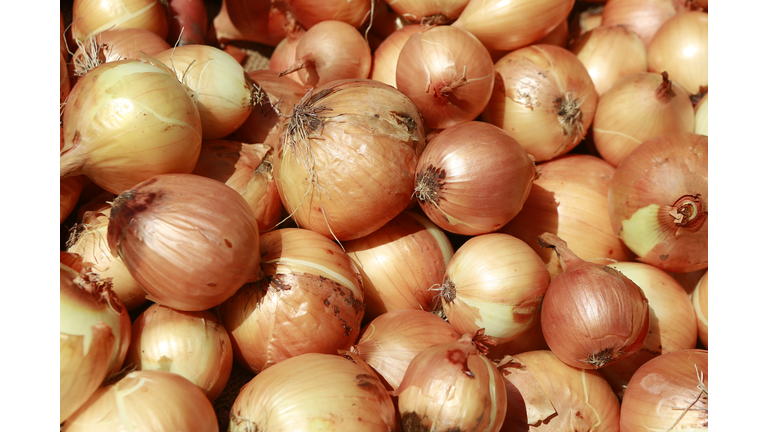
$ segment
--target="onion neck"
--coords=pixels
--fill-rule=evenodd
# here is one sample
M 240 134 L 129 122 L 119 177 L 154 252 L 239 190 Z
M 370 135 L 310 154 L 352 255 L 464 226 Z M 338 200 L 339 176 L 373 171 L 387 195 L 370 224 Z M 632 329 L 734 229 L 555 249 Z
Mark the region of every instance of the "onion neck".
M 676 95 L 672 87 L 672 82 L 668 78 L 668 73 L 665 71 L 661 73 L 663 81 L 656 90 L 656 97 L 660 102 L 665 104 L 670 102 Z
M 563 240 L 555 235 L 550 233 L 544 233 L 538 237 L 538 242 L 541 247 L 546 247 L 554 249 L 560 260 L 563 273 L 567 272 L 571 268 L 575 267 L 585 262 L 580 258 L 567 247 L 567 243 Z
M 446 96 L 461 87 L 468 84 L 470 82 L 466 78 L 466 72 L 467 68 L 466 65 L 463 68 L 462 76 L 457 79 L 455 79 L 449 84 L 442 87 L 438 91 L 436 87 L 434 88 L 436 96 L 439 92 L 439 95 Z
M 440 169 L 430 164 L 427 168 L 416 174 L 416 184 L 414 193 L 420 202 L 437 206 L 439 201 L 442 199 L 441 192 L 445 182 L 446 173 L 445 169 Z
M 555 99 L 555 106 L 558 116 L 558 120 L 562 127 L 565 135 L 574 137 L 574 141 L 579 142 L 584 138 L 585 133 L 582 121 L 582 114 L 580 107 L 582 102 L 576 98 L 571 93 L 567 93 L 561 98 Z

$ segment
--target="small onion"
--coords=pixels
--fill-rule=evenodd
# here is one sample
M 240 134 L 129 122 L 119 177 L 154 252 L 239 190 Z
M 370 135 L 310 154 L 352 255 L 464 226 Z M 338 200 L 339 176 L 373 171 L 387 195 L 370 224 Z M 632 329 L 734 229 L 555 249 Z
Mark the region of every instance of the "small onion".
M 397 88 L 396 74 L 398 58 L 403 47 L 411 35 L 422 30 L 422 26 L 415 24 L 410 24 L 395 31 L 385 38 L 376 49 L 372 57 L 371 78 Z
M 255 42 L 275 47 L 287 34 L 286 28 L 290 27 L 290 23 L 294 20 L 290 15 L 283 1 L 278 2 L 271 0 L 222 0 L 220 12 L 214 17 L 212 23 L 214 32 L 219 43 L 223 44 L 233 40 Z
M 694 133 L 704 135 L 708 135 L 708 92 L 699 101 L 694 107 L 695 121 Z
M 646 49 L 638 35 L 625 27 L 617 25 L 618 26 L 601 26 L 587 32 L 569 46 L 569 50 L 574 53 L 585 66 L 592 80 L 598 95 L 602 96 L 619 78 L 633 73 L 646 72 L 648 68 Z
M 100 388 L 64 425 L 61 432 L 118 432 L 131 430 L 142 431 L 166 431 L 209 432 L 218 430 L 216 414 L 211 403 L 200 389 L 187 379 L 175 373 L 156 370 L 132 371 L 115 383 Z
M 427 127 L 441 129 L 474 119 L 483 111 L 489 100 L 494 82 L 493 62 L 487 50 L 475 36 L 463 29 L 451 26 L 436 26 L 412 34 L 404 44 L 398 56 L 396 67 L 396 87 L 412 100 L 419 109 Z
M 708 352 L 700 349 L 690 349 L 668 353 L 647 362 L 634 374 L 628 385 L 622 401 L 620 421 L 621 432 L 645 432 L 649 430 L 679 430 L 706 431 L 708 427 Z
M 482 115 L 482 119 L 503 129 L 513 136 L 537 162 L 543 162 L 570 151 L 584 138 L 591 124 L 596 109 L 598 96 L 587 70 L 574 54 L 563 48 L 550 45 L 533 45 L 513 51 L 497 61 L 495 65 L 496 75 L 494 88 L 489 102 Z
M 446 1 L 436 0 L 386 0 L 386 2 L 392 9 L 396 13 L 411 22 L 429 26 L 448 24 L 456 20 L 469 2 L 469 0 L 450 0 Z
M 611 183 L 608 196 L 612 229 L 637 256 L 638 260 L 672 272 L 691 272 L 708 267 L 708 140 L 706 136 L 690 133 L 675 133 L 658 136 L 644 142 L 628 155 L 617 168 Z
M 484 328 L 484 335 L 497 343 L 504 343 L 515 338 L 531 326 L 536 315 L 539 311 L 550 280 L 549 274 L 541 259 L 532 248 L 522 241 L 510 235 L 499 233 L 492 233 L 472 237 L 459 248 L 449 262 L 440 291 L 441 305 L 447 319 L 453 327 L 463 334 Z
M 115 27 L 93 35 L 82 41 L 76 41 L 78 48 L 72 57 L 74 75 L 78 77 L 83 76 L 98 65 L 108 62 L 130 59 L 139 60 L 145 55 L 153 56 L 172 47 L 167 42 L 155 33 L 148 30 L 137 28 L 131 28 Z
M 602 13 L 602 24 L 607 26 L 622 25 L 634 32 L 640 37 L 646 47 L 650 44 L 653 37 L 661 25 L 676 14 L 675 0 L 611 0 L 606 3 Z
M 156 33 L 160 38 L 165 39 L 168 33 L 168 23 L 165 10 L 161 1 L 155 0 L 133 0 L 129 1 L 117 0 L 74 0 L 72 7 L 73 18 L 72 23 L 72 37 L 82 41 L 87 37 L 115 27 L 141 28 Z
M 648 301 L 641 288 L 620 272 L 610 267 L 586 262 L 573 253 L 562 239 L 549 233 L 545 233 L 538 237 L 542 247 L 553 247 L 561 260 L 563 272 L 551 280 L 542 304 L 542 328 L 546 342 L 554 353 L 565 363 L 576 368 L 597 369 L 618 361 L 639 350 L 643 345 L 648 335 L 650 320 Z
M 464 235 L 476 235 L 497 231 L 515 217 L 521 210 L 537 174 L 534 162 L 519 143 L 505 131 L 491 124 L 477 121 L 469 121 L 449 127 L 438 134 L 427 146 L 418 161 L 414 183 L 415 193 L 421 208 L 435 224 L 447 231 Z
M 427 311 L 412 309 L 403 309 L 387 312 L 374 318 L 362 331 L 358 342 L 350 348 L 351 352 L 355 353 L 378 373 L 388 390 L 393 390 L 398 388 L 410 363 L 416 355 L 425 349 L 439 344 L 459 341 L 460 334 L 448 323 L 436 315 Z
M 150 300 L 179 310 L 198 311 L 216 306 L 234 294 L 244 283 L 256 280 L 259 270 L 258 226 L 252 211 L 243 197 L 230 187 L 218 181 L 191 174 L 168 174 L 154 177 L 121 194 L 113 203 L 108 230 L 108 245 L 113 255 L 120 256 L 133 277 L 144 287 Z
M 701 93 L 707 89 L 708 85 L 708 13 L 699 11 L 688 11 L 679 13 L 665 22 L 658 30 L 648 47 L 648 66 L 650 71 L 655 72 L 668 71 L 689 95 Z
M 285 360 L 306 353 L 322 353 L 333 354 L 352 345 L 359 334 L 364 313 L 364 294 L 360 275 L 353 262 L 335 242 L 313 231 L 296 228 L 284 228 L 261 234 L 259 248 L 262 255 L 260 278 L 258 282 L 245 285 L 218 308 L 219 315 L 232 338 L 235 361 L 257 374 Z
M 483 337 L 483 331 L 464 334 L 457 342 L 439 344 L 425 349 L 415 356 L 409 365 L 395 394 L 398 398 L 398 405 L 400 416 L 400 426 L 403 431 L 465 431 L 469 432 L 498 431 L 504 419 L 507 406 L 507 399 L 502 375 L 493 363 L 482 354 L 488 350 L 484 344 L 489 342 Z
M 290 431 L 322 431 L 389 432 L 397 430 L 396 410 L 391 397 L 378 379 L 353 362 L 339 355 L 308 353 L 284 361 L 258 374 L 242 388 L 230 410 L 228 432 L 244 432 L 273 430 Z
M 667 72 L 659 73 L 641 72 L 628 75 L 618 80 L 599 100 L 593 126 L 593 135 L 596 149 L 604 159 L 616 167 L 633 150 L 644 141 L 666 133 L 694 131 L 695 120 L 693 106 L 682 87 L 675 81 L 670 81 Z
M 179 311 L 157 304 L 153 304 L 138 316 L 132 324 L 131 343 L 125 359 L 125 364 L 138 370 L 161 370 L 176 373 L 188 379 L 202 390 L 210 401 L 214 401 L 221 393 L 229 378 L 233 362 L 232 345 L 228 333 L 211 311 L 185 312 Z
M 691 299 L 695 312 L 697 322 L 698 338 L 706 349 L 708 346 L 708 270 L 702 277 L 691 295 Z
M 100 187 L 114 194 L 118 194 L 140 182 L 159 174 L 191 172 L 198 158 L 202 139 L 200 115 L 194 101 L 170 70 L 135 60 L 121 60 L 100 65 L 79 80 L 72 90 L 64 108 L 63 119 L 65 144 L 60 153 L 60 177 L 84 174 Z
M 369 20 L 372 4 L 371 0 L 327 0 L 320 2 L 312 0 L 282 0 L 287 6 L 291 14 L 304 28 L 309 29 L 322 21 L 333 20 L 346 23 L 355 28 L 359 28 Z
M 587 431 L 619 432 L 620 408 L 618 400 L 608 384 L 596 371 L 573 367 L 562 362 L 555 354 L 547 350 L 537 350 L 506 357 L 500 361 L 498 366 L 502 373 L 507 394 L 507 412 L 501 432 L 520 432 L 524 431 L 537 432 Z

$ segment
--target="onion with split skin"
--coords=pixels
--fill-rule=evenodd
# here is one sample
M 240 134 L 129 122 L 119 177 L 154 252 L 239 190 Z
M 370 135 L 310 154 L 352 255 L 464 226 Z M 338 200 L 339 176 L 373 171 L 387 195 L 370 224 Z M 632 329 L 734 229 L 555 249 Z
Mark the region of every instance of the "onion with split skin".
M 157 34 L 160 38 L 165 39 L 168 34 L 168 23 L 165 10 L 161 1 L 157 0 L 75 0 L 72 6 L 73 18 L 71 30 L 74 39 L 83 40 L 89 36 L 94 35 L 114 27 L 141 28 Z

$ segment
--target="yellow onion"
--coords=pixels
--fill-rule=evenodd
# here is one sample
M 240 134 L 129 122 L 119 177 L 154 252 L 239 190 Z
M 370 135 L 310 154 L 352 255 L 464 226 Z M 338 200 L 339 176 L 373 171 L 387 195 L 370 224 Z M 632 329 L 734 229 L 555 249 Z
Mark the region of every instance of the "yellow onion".
M 425 349 L 415 356 L 409 365 L 395 394 L 398 398 L 401 431 L 446 431 L 457 430 L 470 432 L 491 431 L 499 431 L 505 416 L 507 405 L 507 399 L 502 375 L 493 363 L 482 354 L 488 351 L 484 344 L 488 342 L 483 336 L 482 329 L 474 332 L 465 334 L 456 342 L 443 343 Z
M 396 411 L 392 399 L 379 380 L 351 361 L 338 355 L 315 353 L 307 353 L 284 361 L 258 374 L 242 388 L 230 411 L 228 432 L 246 432 L 266 430 L 307 431 L 322 431 L 388 432 L 397 430 Z
M 446 267 L 454 251 L 445 233 L 427 218 L 417 213 L 405 211 L 374 232 L 362 238 L 343 242 L 342 246 L 361 273 L 365 295 L 366 310 L 364 319 L 365 323 L 386 312 L 402 309 L 412 309 L 432 311 L 435 304 L 435 293 L 429 289 L 442 282 Z
M 113 255 L 120 256 L 131 274 L 147 290 L 149 300 L 180 310 L 195 311 L 207 309 L 218 305 L 235 293 L 245 283 L 256 280 L 259 270 L 259 236 L 257 222 L 245 199 L 232 188 L 218 181 L 193 174 L 168 174 L 151 178 L 118 196 L 113 203 L 108 230 L 108 245 Z
M 540 308 L 534 317 L 530 327 L 518 335 L 515 339 L 492 346 L 486 355 L 489 359 L 498 364 L 507 355 L 511 356 L 530 351 L 541 350 L 550 350 L 544 338 L 541 323 L 541 315 Z
M 574 367 L 563 363 L 553 352 L 546 350 L 536 350 L 505 357 L 499 363 L 507 393 L 507 412 L 501 432 L 548 432 L 577 431 L 618 432 L 620 419 L 620 403 L 608 384 L 596 371 Z
M 438 134 L 425 149 L 418 161 L 414 183 L 414 193 L 422 210 L 436 225 L 449 232 L 465 235 L 477 235 L 497 231 L 515 217 L 521 210 L 537 174 L 534 161 L 516 139 L 499 127 L 481 121 L 470 121 L 448 127 Z
M 78 48 L 72 57 L 73 74 L 78 77 L 82 76 L 97 66 L 104 63 L 128 59 L 140 60 L 144 55 L 153 56 L 171 47 L 163 38 L 150 31 L 138 28 L 114 27 L 99 33 L 91 35 L 83 41 L 76 41 Z
M 194 101 L 170 70 L 135 60 L 123 60 L 101 64 L 79 80 L 72 90 L 64 109 L 63 120 L 65 144 L 60 153 L 60 177 L 84 174 L 100 187 L 116 195 L 140 182 L 159 174 L 191 172 L 198 158 L 202 139 L 200 116 Z
M 708 346 L 708 271 L 706 271 L 695 288 L 691 296 L 691 300 L 695 311 L 698 333 L 698 338 L 706 349 Z
M 399 29 L 393 32 L 384 39 L 375 50 L 372 57 L 371 76 L 372 79 L 397 87 L 396 75 L 398 58 L 403 47 L 411 35 L 422 30 L 421 26 L 417 24 L 410 24 Z
M 695 121 L 694 133 L 704 135 L 708 135 L 708 92 L 699 101 L 694 107 Z
M 638 35 L 625 27 L 618 25 L 616 26 L 601 26 L 587 32 L 569 46 L 569 50 L 574 53 L 585 66 L 592 80 L 598 95 L 602 96 L 618 78 L 634 73 L 646 72 L 648 68 L 646 49 Z
M 138 431 L 166 431 L 209 432 L 218 430 L 217 418 L 211 403 L 200 389 L 186 378 L 173 372 L 154 370 L 131 371 L 117 382 L 103 386 L 66 422 L 61 430 L 69 432 L 117 432 L 133 430 Z
M 610 185 L 608 196 L 611 224 L 614 232 L 637 256 L 638 260 L 672 272 L 691 272 L 708 267 L 708 137 L 692 133 L 670 133 L 650 139 L 642 143 L 625 158 L 617 168 Z
M 667 353 L 647 362 L 634 374 L 627 387 L 621 406 L 620 432 L 645 432 L 649 430 L 679 430 L 702 431 L 708 430 L 708 351 L 699 349 L 691 349 Z
M 289 68 L 295 61 L 295 57 L 296 49 L 301 38 L 306 31 L 305 29 L 297 24 L 289 28 L 286 35 L 276 46 L 269 59 L 268 70 L 278 73 Z M 284 78 L 300 84 L 303 89 L 303 83 L 297 74 L 288 74 Z M 258 71 L 250 71 L 249 75 L 253 73 Z
M 510 235 L 499 233 L 492 233 L 472 237 L 459 248 L 449 262 L 440 291 L 441 306 L 448 321 L 462 334 L 485 328 L 484 334 L 498 344 L 513 339 L 530 327 L 539 310 L 550 280 L 549 274 L 541 259 L 532 248 L 522 241 Z
M 196 166 L 192 173 L 217 180 L 231 187 L 245 199 L 254 214 L 260 232 L 272 229 L 279 223 L 283 209 L 274 179 L 272 175 L 271 150 L 269 146 L 261 144 L 249 144 L 228 140 L 203 141 L 200 157 Z
M 105 378 L 119 371 L 127 352 L 131 336 L 131 324 L 127 311 L 111 289 L 108 281 L 102 281 L 95 275 L 89 272 L 87 267 L 78 272 L 64 264 L 60 264 L 60 422 L 66 421 L 95 392 Z
M 568 37 L 569 43 L 579 39 L 586 33 L 593 29 L 601 26 L 602 22 L 602 13 L 605 5 L 595 5 L 575 14 L 572 18 L 569 25 L 569 33 Z
M 67 245 L 67 251 L 79 254 L 82 258 L 91 268 L 91 272 L 97 274 L 101 280 L 111 280 L 112 288 L 127 310 L 132 311 L 146 302 L 146 293 L 141 285 L 133 278 L 120 257 L 113 255 L 109 247 L 107 239 L 111 206 L 107 201 L 111 201 L 116 197 L 112 194 L 103 194 L 81 207 L 81 211 L 86 208 L 77 229 Z
M 490 50 L 513 50 L 530 44 L 544 36 L 566 19 L 574 6 L 575 0 L 541 0 L 537 1 L 517 0 L 470 0 L 458 18 L 452 25 L 468 31 L 474 35 Z
M 76 176 L 63 178 L 60 181 L 60 224 L 64 222 L 77 205 L 79 199 L 83 189 L 84 181 L 84 176 L 80 175 Z
M 311 0 L 282 0 L 287 6 L 290 13 L 296 20 L 300 24 L 305 28 L 309 29 L 320 22 L 328 20 L 333 20 L 343 22 L 357 29 L 369 21 L 372 5 L 371 0 L 329 0 L 318 2 Z
M 559 259 L 552 249 L 539 247 L 538 236 L 546 232 L 552 233 L 566 241 L 573 252 L 591 262 L 605 265 L 615 261 L 629 261 L 635 256 L 617 237 L 610 226 L 610 216 L 608 208 L 608 190 L 615 168 L 602 159 L 591 155 L 567 154 L 538 165 L 539 177 L 533 181 L 530 193 L 519 214 L 499 231 L 524 241 L 539 254 L 553 277 L 562 272 Z
M 335 242 L 313 231 L 297 228 L 284 228 L 261 234 L 260 240 L 261 269 L 259 281 L 244 286 L 218 308 L 219 316 L 232 337 L 235 359 L 240 365 L 258 373 L 287 359 L 306 353 L 319 353 L 336 354 L 339 349 L 345 349 L 352 345 L 359 334 L 364 313 L 364 295 L 360 275 L 353 262 Z
M 564 19 L 560 24 L 544 36 L 541 38 L 533 42 L 532 45 L 542 44 L 546 44 L 553 45 L 565 48 L 567 44 L 569 32 L 569 27 L 568 20 Z
M 161 370 L 175 373 L 186 378 L 201 389 L 210 401 L 214 401 L 221 393 L 229 378 L 233 362 L 232 345 L 227 331 L 211 311 L 183 312 L 157 304 L 153 304 L 138 316 L 132 324 L 131 343 L 125 359 L 126 366 L 138 370 Z
M 410 22 L 417 23 L 423 25 L 432 26 L 444 24 L 448 24 L 456 20 L 466 6 L 469 0 L 451 0 L 447 1 L 433 0 L 386 0 L 386 2 L 393 11 Z
M 220 139 L 237 130 L 245 121 L 264 95 L 251 79 L 234 57 L 222 50 L 211 46 L 193 44 L 171 48 L 153 56 L 156 60 L 173 69 L 177 77 L 188 89 L 199 110 L 202 127 L 202 140 Z
M 74 0 L 72 7 L 73 18 L 72 23 L 72 35 L 74 39 L 83 40 L 89 36 L 114 28 L 140 28 L 156 33 L 160 38 L 165 39 L 168 33 L 168 22 L 163 4 L 158 0 Z
M 675 80 L 671 80 L 666 72 L 659 74 L 648 72 L 640 72 L 625 76 L 614 83 L 608 91 L 602 95 L 598 104 L 593 126 L 593 135 L 596 149 L 604 159 L 616 167 L 633 150 L 643 142 L 662 134 L 677 132 L 693 132 L 695 123 L 693 106 L 682 88 Z
M 447 322 L 436 315 L 427 311 L 412 309 L 400 309 L 386 312 L 376 317 L 364 327 L 357 343 L 350 347 L 350 351 L 356 354 L 377 372 L 388 390 L 393 390 L 399 387 L 409 364 L 416 355 L 425 349 L 442 343 L 457 342 L 461 335 Z
M 513 136 L 537 162 L 543 162 L 570 151 L 584 138 L 592 122 L 597 104 L 598 95 L 586 68 L 574 54 L 563 48 L 550 45 L 533 45 L 513 51 L 498 60 L 495 65 L 496 75 L 494 88 L 489 102 L 482 115 L 482 119 L 503 129 Z
M 542 247 L 553 247 L 561 260 L 563 272 L 551 280 L 542 304 L 542 330 L 547 343 L 561 361 L 576 368 L 598 369 L 622 359 L 639 350 L 645 342 L 649 332 L 650 320 L 648 301 L 640 287 L 620 272 L 610 267 L 584 261 L 572 252 L 564 241 L 551 233 L 545 233 L 538 237 Z
M 233 40 L 238 41 L 249 41 L 272 46 L 276 45 L 287 35 L 287 30 L 294 19 L 288 11 L 283 1 L 277 2 L 270 0 L 222 0 L 219 12 L 212 21 L 213 30 L 219 43 L 223 44 Z
M 622 25 L 634 32 L 640 37 L 646 47 L 650 44 L 653 37 L 661 25 L 677 13 L 675 2 L 677 0 L 612 0 L 606 3 L 602 13 L 602 25 L 612 26 L 617 25 Z
M 352 240 L 372 233 L 404 210 L 411 202 L 413 181 L 419 149 L 425 145 L 425 132 L 420 113 L 414 104 L 402 93 L 390 86 L 373 80 L 339 80 L 312 90 L 294 107 L 292 115 L 281 122 L 282 130 L 275 160 L 275 177 L 284 207 L 300 227 L 307 228 L 340 241 Z
M 656 72 L 667 71 L 684 88 L 688 96 L 706 91 L 708 84 L 708 13 L 700 11 L 685 11 L 677 14 L 662 24 L 654 36 L 648 48 L 648 63 L 649 71 Z
M 598 370 L 608 381 L 616 393 L 621 395 L 632 375 L 646 362 L 660 355 L 675 351 L 695 348 L 697 339 L 696 315 L 688 295 L 680 284 L 664 271 L 648 264 L 633 262 L 618 262 L 609 266 L 619 271 L 639 286 L 648 300 L 650 321 L 648 336 L 642 347 L 636 352 L 617 362 Z

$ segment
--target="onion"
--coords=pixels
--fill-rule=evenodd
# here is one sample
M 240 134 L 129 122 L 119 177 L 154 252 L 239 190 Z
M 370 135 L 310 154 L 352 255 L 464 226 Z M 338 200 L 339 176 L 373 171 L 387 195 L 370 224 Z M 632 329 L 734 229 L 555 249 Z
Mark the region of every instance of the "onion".
M 430 291 L 433 286 L 442 282 L 446 267 L 454 251 L 446 235 L 430 220 L 416 213 L 405 211 L 374 232 L 359 239 L 343 242 L 342 246 L 361 273 L 365 295 L 366 309 L 364 321 L 367 322 L 386 312 L 402 309 L 433 310 L 436 301 L 435 293 Z
M 258 227 L 254 216 L 247 203 L 235 190 L 218 181 L 191 174 L 169 174 L 152 178 L 123 193 L 113 202 L 108 231 L 108 244 L 113 255 L 120 256 L 131 274 L 149 293 L 148 298 L 154 302 L 180 310 L 199 311 L 218 305 L 235 293 L 244 283 L 256 280 L 259 270 Z
M 329 430 L 367 432 L 389 432 L 397 429 L 396 412 L 392 399 L 378 379 L 368 373 L 361 367 L 339 355 L 308 353 L 284 361 L 258 374 L 242 388 L 230 411 L 229 432 L 245 432 L 267 430 L 303 431 L 316 430 Z
M 376 49 L 372 57 L 371 78 L 397 88 L 396 75 L 398 57 L 403 47 L 411 35 L 422 30 L 422 26 L 415 24 L 410 24 L 399 29 L 390 34 Z
M 94 35 L 114 27 L 141 28 L 157 34 L 160 38 L 165 39 L 168 33 L 168 23 L 165 10 L 161 1 L 153 0 L 134 0 L 130 1 L 114 0 L 74 0 L 72 7 L 73 18 L 72 23 L 72 37 L 81 41 L 90 35 Z
M 667 72 L 659 74 L 646 72 L 628 75 L 617 81 L 601 98 L 598 104 L 593 127 L 593 135 L 596 149 L 604 159 L 616 167 L 633 150 L 644 141 L 666 133 L 683 132 L 693 132 L 695 123 L 693 106 L 683 90 L 676 81 L 670 81 Z
M 353 262 L 332 240 L 312 231 L 295 228 L 284 228 L 265 233 L 260 237 L 261 265 L 261 276 L 258 282 L 243 286 L 235 295 L 219 306 L 219 316 L 232 337 L 235 359 L 240 365 L 258 373 L 289 358 L 308 353 L 336 354 L 338 350 L 350 347 L 359 334 L 364 311 L 364 295 L 360 275 Z
M 307 31 L 298 24 L 287 32 L 286 37 L 277 44 L 272 54 L 269 58 L 269 62 L 268 69 L 277 73 L 287 69 L 295 62 L 296 56 L 296 49 L 301 38 Z M 303 89 L 303 83 L 298 74 L 288 74 L 285 78 L 300 84 Z M 249 74 L 258 71 L 252 71 Z
M 533 155 L 537 162 L 543 162 L 570 151 L 583 139 L 592 122 L 596 107 L 598 96 L 587 70 L 575 55 L 563 48 L 550 45 L 536 45 L 514 50 L 495 63 L 496 77 L 491 99 L 482 115 L 482 119 L 503 129 L 515 138 L 529 154 Z
M 205 45 L 186 45 L 163 51 L 155 56 L 156 60 L 172 68 L 175 72 L 177 77 L 189 90 L 198 108 L 202 125 L 202 136 L 204 140 L 220 139 L 232 133 L 241 126 L 264 95 L 246 73 L 243 68 L 232 56 L 217 48 Z
M 423 25 L 432 26 L 451 23 L 457 19 L 469 2 L 469 0 L 450 0 L 446 1 L 436 0 L 386 0 L 386 3 L 399 15 L 411 22 Z
M 302 35 L 296 48 L 295 61 L 289 68 L 280 72 L 280 77 L 298 71 L 298 76 L 306 88 L 322 86 L 335 80 L 353 78 L 365 78 L 369 76 L 371 61 L 371 53 L 369 45 L 357 29 L 349 24 L 339 21 L 329 20 L 318 23 Z
M 638 256 L 638 260 L 671 272 L 690 272 L 706 268 L 708 264 L 708 141 L 706 136 L 690 133 L 664 134 L 644 142 L 625 158 L 617 168 L 611 183 L 608 196 L 611 222 L 614 231 L 631 250 Z
M 109 217 L 111 207 L 107 200 L 111 201 L 116 197 L 112 194 L 105 194 L 98 197 L 89 203 L 81 207 L 81 212 L 85 208 L 90 209 L 85 212 L 72 237 L 67 243 L 67 251 L 78 254 L 91 267 L 90 271 L 98 276 L 102 280 L 111 280 L 111 287 L 127 310 L 132 311 L 145 303 L 146 299 L 143 287 L 133 278 L 120 257 L 112 255 L 107 240 Z
M 265 0 L 222 0 L 220 12 L 214 17 L 212 24 L 218 43 L 223 44 L 234 40 L 255 42 L 271 46 L 275 46 L 286 37 L 287 31 L 294 19 L 287 11 L 287 7 L 283 1 Z
M 512 356 L 529 351 L 542 350 L 549 350 L 549 346 L 547 345 L 543 335 L 540 316 L 540 307 L 539 310 L 535 315 L 532 323 L 530 327 L 522 332 L 514 339 L 506 342 L 500 343 L 495 346 L 489 347 L 489 351 L 486 355 L 489 359 L 498 364 L 506 355 Z
M 62 178 L 60 181 L 60 225 L 64 222 L 76 206 L 84 185 L 84 176 L 75 176 L 73 177 Z
M 658 30 L 648 47 L 648 66 L 650 71 L 655 72 L 668 71 L 686 91 L 688 95 L 696 94 L 705 92 L 708 86 L 708 13 L 699 11 L 688 11 L 679 13 L 664 23 Z
M 233 353 L 230 338 L 226 330 L 211 311 L 183 312 L 157 304 L 153 304 L 138 316 L 132 324 L 131 343 L 124 363 L 139 370 L 160 370 L 176 373 L 186 378 L 199 387 L 212 403 L 221 394 L 229 378 L 233 362 Z
M 71 90 L 69 74 L 67 68 L 67 64 L 65 59 L 60 53 L 60 105 L 64 104 Z
M 60 423 L 69 418 L 96 390 L 105 378 L 119 371 L 127 352 L 131 336 L 131 323 L 127 312 L 115 294 L 111 290 L 109 282 L 101 280 L 86 267 L 80 273 L 60 263 Z
M 665 354 L 647 362 L 634 374 L 628 385 L 622 402 L 620 427 L 622 432 L 635 432 L 651 430 L 708 430 L 708 352 L 704 350 L 690 349 Z
M 441 129 L 474 119 L 483 111 L 489 100 L 494 81 L 493 64 L 489 53 L 476 37 L 465 30 L 451 26 L 436 26 L 411 35 L 403 46 L 398 57 L 396 68 L 396 87 L 411 99 L 421 112 L 428 127 Z
M 193 44 L 205 44 L 208 31 L 208 18 L 205 0 L 167 0 L 167 16 L 169 20 L 168 42 L 174 44 L 178 41 L 178 46 Z
M 532 42 L 532 45 L 544 44 L 553 45 L 561 47 L 566 48 L 569 34 L 569 29 L 568 20 L 564 19 L 560 24 L 544 36 L 536 41 Z M 497 61 L 498 59 L 494 60 Z
M 602 25 L 608 26 L 623 25 L 628 29 L 636 33 L 647 47 L 660 26 L 667 20 L 676 14 L 675 0 L 611 0 L 606 3 L 602 13 Z
M 115 383 L 103 386 L 66 422 L 61 430 L 69 432 L 114 432 L 131 430 L 154 431 L 166 431 L 209 432 L 218 430 L 217 418 L 212 405 L 201 390 L 187 379 L 177 374 L 165 371 L 146 370 L 131 372 Z
M 708 346 L 708 270 L 702 277 L 691 295 L 691 299 L 696 317 L 698 334 L 698 338 L 706 349 Z
M 320 2 L 309 0 L 283 0 L 286 4 L 291 14 L 304 28 L 309 29 L 322 21 L 333 20 L 346 23 L 355 28 L 359 28 L 370 19 L 370 16 L 372 4 L 371 0 L 327 0 Z
M 62 178 L 84 174 L 100 187 L 110 192 L 118 194 L 138 183 L 159 174 L 191 172 L 198 158 L 202 139 L 200 116 L 194 101 L 170 70 L 133 60 L 124 60 L 102 64 L 82 77 L 74 87 L 64 108 L 63 120 L 65 144 L 60 153 L 60 174 Z
M 60 52 L 66 63 L 69 59 L 70 53 L 68 48 L 67 39 L 66 32 L 67 34 L 67 28 L 65 28 L 64 21 L 63 12 L 64 11 L 60 10 Z
M 636 352 L 617 362 L 600 369 L 600 373 L 607 379 L 617 394 L 621 395 L 632 375 L 646 362 L 660 355 L 675 351 L 695 348 L 697 339 L 696 315 L 688 295 L 680 284 L 664 271 L 648 264 L 633 262 L 618 262 L 609 266 L 619 271 L 639 286 L 648 300 L 650 317 L 649 334 L 643 346 Z
M 567 18 L 574 5 L 575 0 L 540 0 L 535 2 L 524 0 L 470 0 L 460 16 L 452 25 L 463 29 L 473 34 L 490 50 L 512 50 L 526 46 L 541 38 L 551 31 Z
M 698 134 L 704 135 L 708 135 L 708 92 L 699 101 L 694 108 L 695 121 L 694 132 Z
M 574 53 L 585 66 L 592 80 L 598 95 L 602 96 L 618 79 L 626 75 L 647 71 L 647 56 L 645 46 L 636 33 L 622 26 L 604 26 L 598 27 L 586 33 L 569 46 L 569 50 Z
M 115 27 L 91 36 L 82 41 L 76 41 L 78 48 L 72 57 L 73 69 L 73 74 L 78 77 L 83 76 L 98 65 L 109 62 L 129 59 L 140 60 L 145 55 L 153 56 L 172 47 L 163 38 L 148 30 L 137 28 L 131 28 Z
M 569 44 L 579 39 L 588 32 L 602 25 L 602 13 L 605 5 L 596 5 L 578 13 L 573 15 L 569 27 Z
M 425 349 L 439 344 L 459 341 L 460 335 L 449 323 L 434 314 L 426 311 L 413 309 L 400 309 L 386 312 L 376 317 L 363 329 L 358 342 L 350 348 L 351 352 L 355 353 L 378 373 L 388 390 L 393 390 L 398 388 L 410 363 L 416 355 Z
M 539 247 L 538 236 L 546 232 L 553 233 L 568 243 L 571 251 L 591 262 L 606 265 L 612 262 L 632 260 L 635 256 L 617 237 L 611 228 L 608 206 L 608 190 L 615 168 L 602 159 L 589 155 L 567 154 L 536 166 L 540 174 L 533 182 L 530 193 L 519 214 L 500 230 L 525 242 L 539 254 L 552 277 L 562 272 L 559 259 L 552 249 Z
M 608 384 L 596 371 L 578 368 L 563 363 L 555 354 L 547 350 L 537 350 L 506 357 L 500 362 L 498 367 L 502 372 L 507 395 L 507 412 L 501 432 L 521 431 L 540 432 L 581 431 L 619 431 L 620 407 L 618 400 Z
M 371 80 L 339 80 L 313 90 L 294 108 L 292 116 L 281 122 L 282 132 L 275 162 L 275 176 L 283 205 L 298 225 L 342 241 L 360 238 L 373 232 L 403 211 L 409 205 L 413 191 L 413 180 L 418 156 L 417 149 L 423 148 L 425 141 L 424 127 L 418 109 L 405 95 L 388 85 Z
M 522 241 L 507 234 L 493 233 L 471 237 L 459 248 L 449 262 L 440 291 L 441 305 L 447 319 L 456 330 L 463 334 L 483 328 L 485 336 L 497 343 L 510 341 L 529 328 L 539 310 L 550 280 L 549 274 L 542 261 L 533 249 Z
M 639 350 L 644 344 L 649 332 L 650 318 L 648 301 L 640 287 L 620 272 L 610 267 L 586 262 L 573 253 L 562 239 L 550 233 L 545 233 L 538 237 L 542 247 L 553 247 L 561 260 L 563 272 L 551 280 L 542 304 L 542 330 L 547 343 L 561 361 L 576 368 L 598 369 L 620 360 Z
M 505 417 L 507 401 L 503 378 L 493 363 L 482 354 L 488 351 L 484 344 L 489 342 L 483 337 L 483 331 L 464 334 L 457 342 L 439 344 L 425 349 L 415 356 L 409 365 L 396 392 L 400 417 L 400 428 L 405 431 L 433 430 L 438 431 L 498 431 Z
M 519 213 L 527 197 L 536 174 L 534 162 L 519 143 L 502 129 L 484 122 L 471 121 L 452 126 L 439 133 L 425 149 L 416 166 L 415 193 L 421 207 L 425 213 L 436 225 L 450 232 L 465 235 L 475 235 L 497 231 Z

